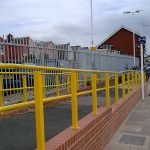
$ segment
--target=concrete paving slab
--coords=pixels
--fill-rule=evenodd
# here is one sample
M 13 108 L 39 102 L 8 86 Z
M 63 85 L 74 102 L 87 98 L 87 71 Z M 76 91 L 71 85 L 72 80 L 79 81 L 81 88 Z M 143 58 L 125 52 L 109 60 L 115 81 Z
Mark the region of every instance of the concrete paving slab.
M 150 98 L 147 93 L 144 101 L 140 100 L 136 106 L 129 115 L 116 133 L 111 140 L 105 149 L 106 150 L 116 150 L 120 148 L 120 150 L 124 150 L 122 149 L 129 150 L 150 150 Z
M 127 144 L 138 145 L 143 146 L 146 138 L 145 137 L 141 137 L 132 135 L 126 135 L 124 134 L 119 141 L 121 143 Z

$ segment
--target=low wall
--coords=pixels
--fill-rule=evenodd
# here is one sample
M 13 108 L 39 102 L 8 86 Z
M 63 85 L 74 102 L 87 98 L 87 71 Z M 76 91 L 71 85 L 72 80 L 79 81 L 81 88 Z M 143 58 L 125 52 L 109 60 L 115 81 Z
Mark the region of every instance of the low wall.
M 73 129 L 70 127 L 66 129 L 51 139 L 47 142 L 46 143 L 46 149 L 49 150 L 67 150 L 65 149 L 74 150 L 103 150 L 106 145 L 119 127 L 125 119 L 129 113 L 141 97 L 141 90 L 140 88 L 133 91 L 131 95 L 127 95 L 124 99 L 120 100 L 120 101 L 118 105 L 114 105 L 107 109 L 105 107 L 101 107 L 98 109 L 98 113 L 99 114 L 95 115 L 90 114 L 83 118 L 79 121 L 79 129 Z

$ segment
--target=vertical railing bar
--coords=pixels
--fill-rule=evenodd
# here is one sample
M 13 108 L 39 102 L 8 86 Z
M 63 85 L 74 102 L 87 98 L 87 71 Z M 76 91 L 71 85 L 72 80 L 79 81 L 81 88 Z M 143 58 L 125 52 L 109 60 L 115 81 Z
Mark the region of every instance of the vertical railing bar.
M 125 76 L 123 72 L 122 74 L 122 98 L 126 97 L 125 96 Z
M 77 129 L 78 127 L 78 114 L 77 99 L 77 76 L 75 72 L 71 72 L 71 93 L 72 107 L 72 127 L 73 129 Z
M 23 75 L 23 101 L 26 102 L 27 102 L 27 84 L 26 79 L 26 75 L 27 74 Z
M 91 74 L 92 88 L 92 114 L 96 115 L 97 113 L 97 91 L 96 90 L 97 86 L 97 82 L 96 78 L 97 80 L 96 74 Z
M 43 95 L 42 84 L 43 86 L 42 82 L 43 80 L 42 78 L 42 74 L 39 72 L 34 72 L 34 87 L 35 103 L 35 110 L 36 126 L 36 136 L 37 146 L 37 150 L 45 150 L 45 138 L 44 123 L 44 116 L 43 101 Z
M 106 84 L 105 85 L 106 87 L 106 108 L 109 108 L 110 106 L 110 94 L 109 81 L 109 73 L 104 74 L 106 75 L 106 80 L 105 78 L 106 82 L 105 80 Z
M 2 107 L 4 102 L 3 99 L 3 77 L 4 76 L 0 75 L 0 107 Z
M 115 104 L 118 104 L 119 103 L 118 90 L 118 73 L 115 73 Z

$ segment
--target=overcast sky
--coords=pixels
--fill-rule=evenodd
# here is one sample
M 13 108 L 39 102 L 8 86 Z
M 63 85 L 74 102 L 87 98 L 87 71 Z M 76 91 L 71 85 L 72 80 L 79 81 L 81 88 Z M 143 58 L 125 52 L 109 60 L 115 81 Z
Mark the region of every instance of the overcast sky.
M 13 33 L 16 37 L 23 36 L 29 36 L 36 40 L 50 40 L 56 43 L 64 43 L 71 42 L 71 46 L 72 45 L 90 46 L 90 0 L 0 0 L 0 35 L 5 35 L 9 33 Z M 108 36 L 118 28 L 122 25 L 126 26 L 132 29 L 132 25 L 133 19 L 131 14 L 125 15 L 122 12 L 130 10 L 132 11 L 142 9 L 143 12 L 135 15 L 135 30 L 139 33 L 142 24 L 146 25 L 150 25 L 150 16 L 149 18 L 150 10 L 150 0 L 93 0 L 93 11 L 94 33 L 94 45 L 97 45 Z M 150 39 L 150 26 L 146 26 L 148 27 L 143 27 L 143 33 L 147 36 L 148 41 Z M 149 42 L 147 41 L 147 45 Z

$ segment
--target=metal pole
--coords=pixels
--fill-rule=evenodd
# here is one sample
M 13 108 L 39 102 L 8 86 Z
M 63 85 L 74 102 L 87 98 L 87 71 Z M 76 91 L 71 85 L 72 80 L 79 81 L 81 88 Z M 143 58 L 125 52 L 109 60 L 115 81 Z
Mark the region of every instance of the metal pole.
M 142 100 L 144 100 L 144 79 L 143 66 L 143 44 L 141 44 L 141 81 L 142 95 Z
M 135 31 L 134 27 L 135 29 L 134 22 L 134 12 L 132 12 L 133 20 L 133 48 L 134 60 L 134 67 L 135 65 L 135 34 L 134 31 L 135 33 L 134 29 Z
M 93 42 L 94 44 L 93 39 L 93 11 L 92 4 L 92 0 L 90 1 L 91 5 L 90 4 L 91 8 L 91 44 L 93 47 Z

